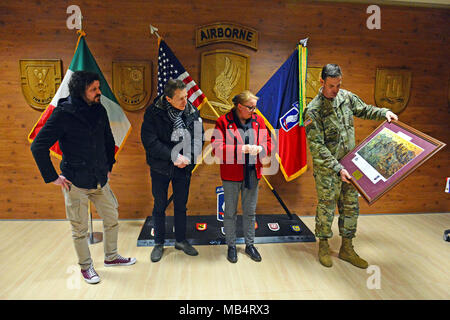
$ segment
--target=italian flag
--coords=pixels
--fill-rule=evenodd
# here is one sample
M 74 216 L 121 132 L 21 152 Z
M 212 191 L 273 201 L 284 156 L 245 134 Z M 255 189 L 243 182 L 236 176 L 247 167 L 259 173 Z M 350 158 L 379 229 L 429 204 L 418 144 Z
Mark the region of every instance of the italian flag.
M 80 35 L 77 44 L 74 56 L 61 84 L 51 102 L 41 115 L 39 119 L 31 131 L 28 137 L 29 142 L 32 142 L 51 115 L 53 111 L 57 106 L 59 99 L 69 97 L 69 91 L 68 84 L 72 76 L 75 71 L 88 71 L 97 73 L 100 78 L 100 87 L 102 94 L 100 101 L 105 108 L 107 112 L 115 142 L 115 157 L 117 158 L 118 153 L 122 148 L 131 130 L 131 125 L 109 86 L 87 45 L 85 38 L 86 34 L 82 31 L 77 31 Z M 60 159 L 62 158 L 62 153 L 57 142 L 49 149 L 52 155 Z

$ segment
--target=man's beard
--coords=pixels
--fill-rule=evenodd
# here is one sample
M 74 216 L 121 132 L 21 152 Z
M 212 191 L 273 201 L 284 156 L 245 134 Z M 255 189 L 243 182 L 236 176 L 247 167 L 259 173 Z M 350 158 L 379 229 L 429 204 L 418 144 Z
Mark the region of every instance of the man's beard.
M 89 101 L 89 105 L 97 104 L 101 103 L 100 102 L 101 95 L 96 95 L 98 96 L 95 96 L 93 100 Z M 97 99 L 98 97 L 98 101 Z

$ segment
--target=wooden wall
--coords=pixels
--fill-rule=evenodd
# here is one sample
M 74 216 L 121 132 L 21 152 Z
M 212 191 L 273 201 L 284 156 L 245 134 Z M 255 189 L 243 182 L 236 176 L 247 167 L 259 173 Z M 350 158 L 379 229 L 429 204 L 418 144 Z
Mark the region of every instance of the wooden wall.
M 406 111 L 400 115 L 400 120 L 444 142 L 449 143 L 449 60 L 450 9 L 381 6 L 381 30 L 367 30 L 366 25 L 366 5 L 360 4 L 265 0 L 261 1 L 240 0 L 218 1 L 120 1 L 109 1 L 77 1 L 84 17 L 83 26 L 87 34 L 87 42 L 107 80 L 112 85 L 112 62 L 118 60 L 151 60 L 153 64 L 153 89 L 156 85 L 157 40 L 149 32 L 149 23 L 155 25 L 184 66 L 196 80 L 200 82 L 200 57 L 202 52 L 220 48 L 236 50 L 250 55 L 251 63 L 250 89 L 256 93 L 291 53 L 299 39 L 309 37 L 308 66 L 321 66 L 327 63 L 340 63 L 344 74 L 343 87 L 357 94 L 368 103 L 373 104 L 376 67 L 406 67 L 413 71 L 411 96 Z M 65 218 L 63 198 L 58 187 L 44 183 L 32 158 L 27 136 L 41 114 L 27 105 L 20 89 L 19 59 L 62 59 L 64 71 L 69 66 L 77 39 L 75 32 L 66 28 L 66 8 L 70 3 L 66 1 L 19 1 L 5 0 L 0 5 L 0 112 L 0 219 L 17 219 Z M 450 149 L 448 146 L 371 207 L 361 200 L 361 213 L 450 212 L 450 196 L 444 193 L 444 178 L 450 175 L 449 168 Z M 111 184 L 120 204 L 120 218 L 143 218 L 151 214 L 152 202 L 149 172 L 140 138 L 140 131 L 144 110 L 126 113 L 133 129 L 113 171 Z M 260 34 L 258 51 L 227 43 L 216 44 L 195 49 L 195 30 L 197 26 L 215 22 L 232 22 L 257 29 Z M 285 182 L 281 172 L 268 179 L 292 211 L 299 215 L 314 215 L 316 199 L 311 160 L 308 154 L 308 171 L 293 182 Z M 188 208 L 191 215 L 216 213 L 215 187 L 221 185 L 218 166 L 202 165 L 192 179 Z M 283 213 L 282 209 L 264 182 L 261 182 L 257 213 Z M 369 134 L 380 122 L 355 120 L 357 143 Z M 206 128 L 213 127 L 213 122 L 206 122 Z

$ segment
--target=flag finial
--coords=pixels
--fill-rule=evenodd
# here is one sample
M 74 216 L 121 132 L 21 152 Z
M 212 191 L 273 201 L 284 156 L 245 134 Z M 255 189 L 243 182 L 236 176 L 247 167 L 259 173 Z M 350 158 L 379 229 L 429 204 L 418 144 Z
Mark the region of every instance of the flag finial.
M 75 52 L 76 52 L 81 39 L 81 38 L 86 36 L 86 33 L 81 29 L 80 29 L 78 30 L 77 31 L 78 36 L 79 34 L 78 38 L 75 48 Z
M 151 34 L 155 34 L 158 38 L 159 39 L 162 37 L 158 34 L 157 30 L 158 32 L 158 28 L 155 27 L 150 24 L 150 30 Z
M 78 32 L 77 33 L 80 37 L 85 36 L 86 36 L 86 33 L 81 29 L 76 31 Z
M 303 47 L 307 47 L 307 42 L 309 38 L 306 38 L 299 41 L 300 46 L 301 44 Z

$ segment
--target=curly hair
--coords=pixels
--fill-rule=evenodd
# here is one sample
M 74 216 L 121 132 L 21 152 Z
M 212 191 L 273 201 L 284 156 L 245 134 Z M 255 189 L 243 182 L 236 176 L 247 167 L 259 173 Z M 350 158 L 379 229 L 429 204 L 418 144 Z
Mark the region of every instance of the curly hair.
M 71 96 L 79 99 L 83 97 L 88 86 L 92 84 L 95 80 L 100 81 L 100 77 L 97 73 L 86 71 L 77 71 L 73 73 L 68 85 L 69 89 L 69 92 Z

